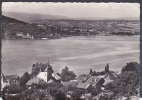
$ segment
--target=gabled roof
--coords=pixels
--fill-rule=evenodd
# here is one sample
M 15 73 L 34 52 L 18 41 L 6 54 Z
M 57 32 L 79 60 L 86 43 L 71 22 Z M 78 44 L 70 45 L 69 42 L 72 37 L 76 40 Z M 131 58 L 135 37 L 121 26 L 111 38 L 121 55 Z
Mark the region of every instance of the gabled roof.
M 94 88 L 96 86 L 101 79 L 100 79 L 93 84 L 92 85 Z
M 47 82 L 47 78 L 48 72 L 39 72 L 39 75 L 38 73 L 37 77 L 42 79 Z M 60 80 L 61 79 L 57 74 L 53 73 L 52 74 L 53 79 L 52 77 L 52 79 L 56 80 Z
M 27 85 L 32 85 L 33 83 L 38 84 L 43 83 L 43 80 L 45 84 L 46 83 L 43 79 L 36 77 L 32 78 L 34 79 L 29 80 L 26 84 Z
M 56 79 L 56 80 L 60 80 L 61 79 L 57 74 L 53 73 L 52 72 L 52 77 Z
M 86 89 L 91 85 L 87 83 L 79 83 L 77 86 L 77 88 Z
M 16 75 L 8 75 L 10 76 L 5 76 L 8 81 L 10 81 L 14 79 L 20 79 L 20 77 Z
M 92 76 L 85 82 L 92 85 L 97 82 L 100 78 L 96 76 Z

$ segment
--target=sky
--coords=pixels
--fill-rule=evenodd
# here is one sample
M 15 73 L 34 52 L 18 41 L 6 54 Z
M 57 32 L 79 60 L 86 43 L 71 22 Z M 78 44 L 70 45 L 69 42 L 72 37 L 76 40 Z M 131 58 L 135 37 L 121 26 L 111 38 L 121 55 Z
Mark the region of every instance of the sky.
M 26 2 L 3 2 L 2 5 L 2 11 L 16 12 L 29 13 L 47 14 L 53 15 L 57 15 L 71 17 L 76 18 L 85 17 L 83 18 L 90 17 L 103 17 L 110 18 L 127 17 L 139 17 L 140 15 L 140 5 L 137 3 L 53 3 L 49 2 L 43 3 L 42 2 L 38 3 L 34 2 L 30 3 Z

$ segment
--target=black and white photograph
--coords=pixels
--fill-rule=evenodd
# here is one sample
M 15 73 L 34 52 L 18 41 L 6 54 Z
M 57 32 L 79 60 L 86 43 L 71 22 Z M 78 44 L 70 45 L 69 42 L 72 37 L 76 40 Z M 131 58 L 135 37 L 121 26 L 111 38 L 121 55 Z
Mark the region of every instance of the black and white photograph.
M 90 2 L 92 3 L 74 2 L 59 3 L 53 2 L 2 2 L 2 23 L 1 42 L 2 46 L 1 53 L 1 85 L 2 99 L 5 100 L 139 100 L 140 96 L 140 31 L 140 3 L 117 3 L 113 2 L 103 3 Z

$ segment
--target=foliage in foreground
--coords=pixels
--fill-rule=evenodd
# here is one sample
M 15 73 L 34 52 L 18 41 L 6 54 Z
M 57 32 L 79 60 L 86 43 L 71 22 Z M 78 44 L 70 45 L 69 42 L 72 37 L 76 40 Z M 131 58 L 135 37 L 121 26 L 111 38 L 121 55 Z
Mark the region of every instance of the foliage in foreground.
M 126 66 L 122 69 L 122 73 L 119 75 L 117 77 L 113 82 L 107 84 L 105 87 L 106 90 L 110 90 L 114 92 L 114 95 L 129 96 L 134 96 L 138 94 L 138 91 L 140 83 L 138 82 L 140 82 L 140 78 L 139 77 L 140 73 L 139 70 L 136 70 L 139 68 L 139 64 L 134 62 L 132 64 L 132 62 L 126 65 L 128 65 L 128 66 Z M 133 65 L 133 67 L 131 66 L 131 69 L 136 69 L 132 71 L 127 69 L 129 68 L 127 67 L 130 65 Z

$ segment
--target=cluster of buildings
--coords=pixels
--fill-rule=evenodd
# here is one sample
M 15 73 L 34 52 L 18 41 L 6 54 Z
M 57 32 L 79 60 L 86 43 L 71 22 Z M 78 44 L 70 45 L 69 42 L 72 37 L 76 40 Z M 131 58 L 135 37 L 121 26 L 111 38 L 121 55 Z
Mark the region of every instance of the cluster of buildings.
M 65 87 L 69 87 L 79 89 L 83 91 L 83 93 L 80 98 L 87 100 L 88 96 L 89 97 L 93 98 L 93 100 L 99 100 L 100 96 L 108 95 L 106 96 L 108 97 L 112 97 L 113 93 L 114 92 L 105 90 L 105 85 L 114 80 L 117 76 L 118 75 L 114 72 L 110 72 L 109 69 L 105 67 L 105 72 L 107 73 L 103 74 L 94 76 L 92 76 L 92 71 L 88 74 L 87 75 L 85 74 L 78 76 L 76 79 L 68 81 L 62 81 L 61 76 L 57 75 L 54 71 L 52 67 L 49 63 L 45 64 L 39 64 L 37 63 L 32 66 L 32 73 L 36 72 L 36 70 L 38 70 L 36 74 L 33 74 L 33 75 L 28 82 L 24 85 L 28 88 L 26 89 L 31 89 L 33 85 L 34 84 L 38 85 L 49 84 L 56 82 L 61 84 Z M 1 80 L 2 86 L 1 90 L 2 89 L 6 86 L 8 86 L 14 88 L 20 87 L 20 77 L 16 75 L 4 76 L 2 73 L 1 76 Z M 97 87 L 101 87 L 102 92 L 101 92 L 97 95 L 92 97 L 92 94 L 91 94 Z M 65 93 L 67 98 L 71 98 L 71 96 L 74 91 L 75 90 L 70 90 Z M 124 98 L 120 100 L 125 100 Z M 136 98 L 135 96 L 134 98 Z
M 17 39 L 33 39 L 33 35 L 32 37 L 28 32 L 25 36 L 23 33 L 24 32 L 19 32 L 21 33 L 17 33 L 16 36 Z
M 71 85 L 75 86 L 75 87 L 87 90 L 91 87 L 90 86 L 96 87 L 99 84 L 104 84 L 104 85 L 111 81 L 112 81 L 109 76 L 108 74 L 100 76 L 91 76 L 89 73 L 89 76 L 80 75 L 80 76 L 75 79 L 77 80 L 72 80 L 68 82 L 64 82 L 62 81 L 60 76 L 56 74 L 52 68 L 52 67 L 49 63 L 47 64 L 34 64 L 34 66 L 32 68 L 32 72 L 33 74 L 36 70 L 40 70 L 34 75 L 33 76 L 26 84 L 26 86 L 31 86 L 33 83 L 38 84 L 42 81 L 43 82 L 48 83 L 57 82 L 61 83 L 66 86 Z M 3 74 L 1 75 L 2 85 L 3 89 L 5 86 L 16 87 L 20 87 L 20 77 L 16 75 L 5 76 Z
M 54 72 L 51 65 L 48 64 L 48 65 L 45 69 L 44 71 L 40 69 L 40 70 L 37 75 L 35 75 L 32 77 L 31 78 L 26 84 L 26 86 L 30 87 L 32 84 L 48 83 L 56 82 L 60 82 L 61 84 L 61 77 L 60 77 L 55 73 Z M 11 87 L 12 88 L 16 88 L 20 87 L 20 77 L 16 75 L 14 75 L 4 76 L 2 72 L 1 76 L 1 80 L 2 86 L 1 91 L 3 91 L 3 88 L 7 86 Z M 36 68 L 33 68 L 37 66 L 33 66 L 32 71 L 32 72 L 36 70 L 34 69 Z M 40 64 L 39 65 L 40 67 Z
M 23 31 L 22 31 L 23 29 L 19 29 L 18 32 L 14 32 L 17 34 L 15 36 L 11 36 L 11 38 L 20 39 L 55 39 L 63 37 L 76 36 L 93 36 L 97 35 L 101 36 L 116 35 L 139 35 L 140 33 L 139 25 L 138 27 L 137 24 L 128 25 L 125 26 L 125 24 L 120 25 L 116 23 L 114 24 L 117 24 L 113 26 L 113 23 L 112 25 L 110 24 L 102 25 L 102 26 L 99 24 L 88 26 L 83 25 L 83 27 L 81 26 L 76 27 L 74 26 L 56 26 L 50 25 L 38 24 L 31 26 L 37 29 L 36 30 L 34 29 L 28 29 L 28 32 L 30 32 L 25 34 L 26 29 Z M 4 31 L 5 37 L 5 38 L 8 37 L 8 34 L 11 34 L 10 31 L 6 30 Z M 30 36 L 31 31 L 33 35 L 31 35 Z M 21 32 L 19 31 L 21 30 Z

